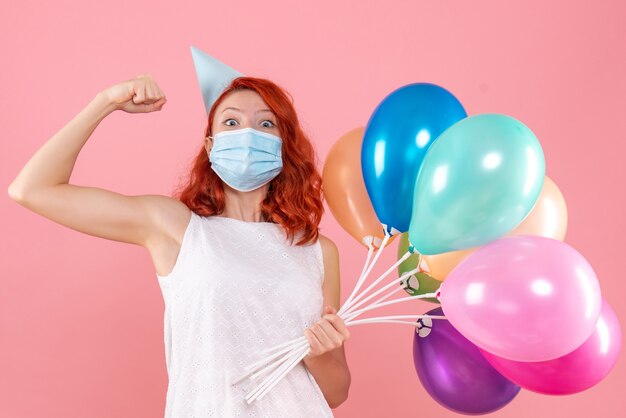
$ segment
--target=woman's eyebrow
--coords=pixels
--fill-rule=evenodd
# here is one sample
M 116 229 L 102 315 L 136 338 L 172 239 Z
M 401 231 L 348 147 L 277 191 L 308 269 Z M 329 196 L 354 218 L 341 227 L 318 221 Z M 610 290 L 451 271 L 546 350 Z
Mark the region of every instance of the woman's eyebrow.
M 228 110 L 232 110 L 240 112 L 242 111 L 238 108 L 234 107 L 227 107 L 221 112 L 223 113 Z M 257 114 L 263 112 L 267 112 L 274 113 L 270 110 L 272 109 L 261 109 L 255 112 L 255 114 Z

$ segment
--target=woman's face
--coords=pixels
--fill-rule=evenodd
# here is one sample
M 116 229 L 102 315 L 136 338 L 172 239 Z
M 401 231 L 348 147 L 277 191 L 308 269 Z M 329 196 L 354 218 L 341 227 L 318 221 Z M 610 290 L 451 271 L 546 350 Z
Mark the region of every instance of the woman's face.
M 259 94 L 252 90 L 244 89 L 246 90 L 236 90 L 229 93 L 219 105 L 216 110 L 211 130 L 213 136 L 222 131 L 236 130 L 246 128 L 252 128 L 280 136 L 276 117 L 263 100 Z M 206 137 L 205 144 L 206 151 L 209 153 L 212 145 L 212 139 Z

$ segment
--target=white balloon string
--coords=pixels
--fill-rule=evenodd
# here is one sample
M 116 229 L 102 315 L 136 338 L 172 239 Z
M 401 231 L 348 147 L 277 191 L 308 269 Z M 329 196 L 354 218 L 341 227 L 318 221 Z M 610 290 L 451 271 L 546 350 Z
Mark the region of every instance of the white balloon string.
M 376 301 L 371 303 L 370 305 L 374 305 L 384 301 L 388 299 L 391 296 L 402 290 L 404 290 L 405 289 L 399 286 L 398 287 L 394 289 L 390 292 L 377 299 Z M 356 305 L 354 305 L 349 312 L 346 312 L 344 319 L 343 317 L 344 322 L 346 322 L 357 317 L 358 315 L 359 314 L 354 315 L 355 309 L 359 307 L 360 304 Z M 394 283 L 390 283 L 394 285 L 396 284 Z
M 285 347 L 281 350 L 271 355 L 259 360 L 256 362 L 252 364 L 247 366 L 246 369 L 251 369 L 256 367 L 259 365 L 265 364 L 267 361 L 277 357 L 286 352 L 290 351 L 293 347 L 298 346 L 307 342 L 305 336 L 304 340 L 306 341 L 301 341 L 292 345 Z
M 249 404 L 256 400 L 260 395 L 264 395 L 268 391 L 298 363 L 303 358 L 308 354 L 310 348 L 307 347 L 301 351 L 294 352 L 286 362 L 284 363 L 277 369 L 258 386 L 251 391 L 246 397 L 247 404 Z
M 281 358 L 266 366 L 262 369 L 253 373 L 250 377 L 251 380 L 254 380 L 268 371 L 272 369 L 276 365 L 281 363 L 287 360 L 293 353 L 296 350 L 302 349 L 308 345 L 308 341 L 295 347 L 289 348 L 289 351 L 284 354 Z
M 393 316 L 385 317 L 369 318 L 353 321 L 346 323 L 347 326 L 359 325 L 360 324 L 383 323 L 400 323 L 409 324 L 415 326 L 419 326 L 417 319 L 428 317 L 434 319 L 448 319 L 444 316 L 428 315 L 416 315 L 410 316 Z M 392 319 L 385 319 L 388 318 L 397 318 L 395 317 L 401 318 L 403 317 L 415 319 L 415 321 L 404 321 Z
M 300 345 L 292 347 L 288 347 L 283 350 L 263 359 L 245 367 L 247 371 L 244 375 L 235 380 L 231 382 L 231 385 L 235 385 L 256 373 L 259 369 L 272 362 L 271 364 L 279 364 L 288 356 L 292 353 L 294 349 L 300 347 Z M 280 356 L 283 355 L 282 359 L 274 360 Z M 304 344 L 301 346 L 305 346 Z M 275 360 L 274 362 L 271 361 Z
M 304 342 L 308 342 L 305 337 L 303 336 L 292 340 L 263 351 L 263 353 L 276 351 L 282 348 L 280 351 L 266 357 L 246 367 L 248 369 L 254 369 L 237 381 L 238 382 L 244 379 L 252 374 L 262 366 L 270 362 L 286 352 L 292 353 L 295 350 Z M 354 318 L 360 314 L 351 315 L 346 315 L 355 309 L 390 287 L 394 285 L 398 285 L 398 280 L 402 280 L 407 277 L 419 271 L 419 268 L 409 271 L 400 277 L 395 279 L 385 287 L 379 290 L 360 302 L 354 301 L 356 304 L 344 313 L 345 319 L 346 320 Z M 390 293 L 377 300 L 374 304 L 381 302 L 386 299 L 397 291 L 402 290 L 402 287 L 398 287 L 395 291 Z M 373 248 L 370 243 L 370 251 L 368 251 L 368 261 L 370 258 Z M 389 273 L 395 266 L 388 270 L 383 277 Z M 280 363 L 280 360 L 275 360 L 274 365 L 276 362 Z M 365 268 L 363 268 L 362 275 L 365 270 Z M 366 265 L 369 263 L 366 260 Z M 381 249 L 383 246 L 381 243 Z
M 259 371 L 253 374 L 247 373 L 249 374 L 236 382 L 237 383 L 241 380 L 245 379 L 247 376 L 252 381 L 257 379 L 258 377 L 271 372 L 275 370 L 279 366 L 289 360 L 293 355 L 293 349 L 283 356 L 283 357 L 272 362 Z
M 411 254 L 408 250 L 405 254 L 384 273 L 374 281 L 374 282 L 358 295 L 349 303 L 344 304 L 341 313 L 345 313 L 352 305 L 358 301 L 364 296 L 381 281 L 386 277 L 411 255 Z
M 368 251 L 366 259 L 354 289 L 353 290 L 346 302 L 349 302 L 354 296 L 364 281 L 366 277 L 366 272 L 370 265 L 370 264 L 374 249 L 374 246 L 370 243 L 368 243 Z
M 343 310 L 345 305 L 349 305 L 355 295 L 360 288 L 365 279 L 369 274 L 371 270 L 378 260 L 384 249 L 388 241 L 390 236 L 385 230 L 385 235 L 378 250 L 371 263 L 366 268 L 364 267 L 363 271 L 358 280 L 350 295 L 344 304 L 340 309 L 338 313 L 339 315 Z M 370 249 L 368 252 L 368 260 L 370 257 L 369 252 L 374 250 L 370 243 Z
M 348 314 L 374 297 L 386 290 L 394 286 L 397 286 L 397 288 L 392 294 L 399 290 L 398 289 L 402 290 L 403 288 L 399 284 L 408 277 L 420 271 L 419 267 L 404 273 L 403 275 L 398 278 L 395 278 L 386 285 L 372 294 L 368 296 L 364 299 L 360 301 L 355 300 L 349 308 L 345 310 L 344 315 Z M 385 299 L 385 298 L 375 301 L 374 303 L 377 303 Z
M 364 276 L 365 272 L 369 266 L 374 249 L 374 246 L 370 243 L 368 243 L 368 253 L 361 272 L 359 276 L 359 279 Z
M 382 275 L 362 292 L 357 294 L 366 279 L 379 259 L 391 236 L 387 228 L 383 226 L 385 235 L 373 259 L 374 246 L 368 242 L 368 253 L 360 275 L 354 288 L 346 301 L 337 314 L 344 319 L 346 325 L 355 325 L 371 323 L 404 323 L 416 326 L 417 322 L 401 321 L 405 318 L 416 319 L 427 316 L 437 319 L 445 319 L 445 316 L 413 315 L 401 315 L 378 317 L 354 320 L 363 313 L 376 308 L 411 300 L 436 297 L 438 292 L 385 301 L 392 295 L 405 288 L 400 286 L 405 278 L 420 271 L 419 267 L 404 274 L 399 278 L 394 279 L 382 288 L 367 296 L 368 292 L 386 277 L 412 254 L 408 251 Z M 262 375 L 269 372 L 270 374 L 264 378 L 263 382 L 246 395 L 246 399 L 249 404 L 262 397 L 267 393 L 292 369 L 310 352 L 310 346 L 306 337 L 302 336 L 262 351 L 261 353 L 274 353 L 246 367 L 248 373 L 237 380 L 233 385 L 249 377 L 253 380 Z M 398 287 L 369 305 L 356 311 L 356 309 L 394 285 Z
M 390 305 L 412 300 L 430 298 L 436 298 L 437 292 L 433 293 L 430 293 L 419 295 L 402 298 L 396 299 L 389 301 L 370 305 L 357 311 L 351 312 L 351 316 L 355 317 L 363 313 L 376 308 Z
M 257 399 L 262 399 L 265 395 L 267 393 L 290 371 L 308 354 L 310 350 L 306 349 L 301 355 L 296 358 L 288 368 L 284 371 L 260 394 L 259 395 Z
M 374 246 L 370 243 L 368 243 L 368 251 L 366 259 L 363 265 L 363 267 L 358 279 L 352 292 L 344 304 L 349 302 L 353 297 L 360 287 L 365 277 L 365 273 L 370 264 L 371 259 L 374 250 Z
M 259 394 L 261 390 L 265 388 L 270 383 L 273 378 L 278 376 L 290 363 L 290 359 L 291 360 L 296 357 L 296 352 L 293 351 L 288 354 L 286 361 L 282 362 L 280 366 L 269 375 L 258 385 L 254 389 L 247 393 L 246 398 L 247 400 Z
M 376 317 L 364 318 L 357 321 L 350 321 L 346 322 L 346 325 L 354 324 L 356 322 L 375 320 L 392 319 L 413 319 L 417 321 L 419 319 L 429 317 L 427 318 L 442 319 L 447 319 L 447 317 L 439 315 L 421 314 L 406 314 L 402 315 L 392 315 Z
M 291 340 L 263 350 L 259 352 L 263 353 L 261 354 L 270 353 L 274 351 L 275 351 L 284 347 L 295 345 L 300 342 L 306 339 L 305 335 Z
M 395 291 L 388 294 L 377 300 L 374 304 L 382 302 L 396 292 L 403 289 L 398 284 L 398 280 L 403 280 L 407 277 L 419 271 L 419 267 L 404 274 L 399 278 L 396 278 L 386 286 L 380 289 L 357 303 L 357 299 L 354 300 L 354 306 L 350 307 L 343 315 L 346 320 L 351 319 L 359 315 L 347 315 L 363 304 L 387 289 L 394 285 L 399 287 Z M 268 356 L 246 367 L 249 368 L 257 369 L 261 366 L 273 360 L 280 355 L 295 349 L 307 339 L 303 336 L 298 338 L 271 348 L 267 351 L 271 352 L 281 348 L 284 348 L 278 352 Z M 386 273 L 377 280 L 377 283 L 379 281 L 391 272 L 396 266 L 392 266 Z M 243 380 L 243 378 L 247 377 L 252 373 L 250 373 L 237 381 Z M 397 264 L 403 261 L 402 258 Z

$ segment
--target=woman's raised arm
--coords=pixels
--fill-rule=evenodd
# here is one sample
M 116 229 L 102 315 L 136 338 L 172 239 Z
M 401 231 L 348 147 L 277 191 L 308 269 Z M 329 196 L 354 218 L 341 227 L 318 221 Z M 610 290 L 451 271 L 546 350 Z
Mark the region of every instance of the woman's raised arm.
M 116 110 L 123 110 L 129 113 L 144 113 L 161 110 L 167 99 L 150 75 L 141 75 L 134 79 L 117 84 L 97 94 L 88 105 L 52 137 L 33 155 L 10 185 L 8 191 L 11 198 L 28 209 L 67 227 L 93 236 L 145 246 L 155 233 L 159 233 L 164 215 L 181 203 L 167 196 L 153 195 L 128 196 L 99 188 L 68 184 L 71 174 L 80 151 L 100 122 L 108 115 Z

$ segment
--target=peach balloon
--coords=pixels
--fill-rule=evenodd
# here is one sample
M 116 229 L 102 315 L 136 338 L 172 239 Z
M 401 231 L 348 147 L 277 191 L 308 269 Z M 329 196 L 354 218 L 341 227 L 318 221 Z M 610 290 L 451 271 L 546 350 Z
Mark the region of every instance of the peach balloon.
M 508 235 L 538 235 L 563 241 L 566 233 L 567 225 L 567 208 L 562 194 L 557 186 L 549 177 L 545 176 L 542 190 L 534 207 L 525 219 L 512 231 Z M 439 280 L 444 280 L 453 269 L 468 256 L 478 249 L 479 247 L 433 255 L 422 255 L 429 274 Z
M 322 175 L 322 185 L 325 199 L 333 215 L 343 229 L 364 245 L 372 244 L 378 248 L 384 236 L 383 228 L 375 213 L 366 189 L 361 170 L 361 146 L 365 129 L 361 127 L 352 130 L 343 135 L 331 148 L 325 162 Z M 392 236 L 389 242 L 396 237 Z

